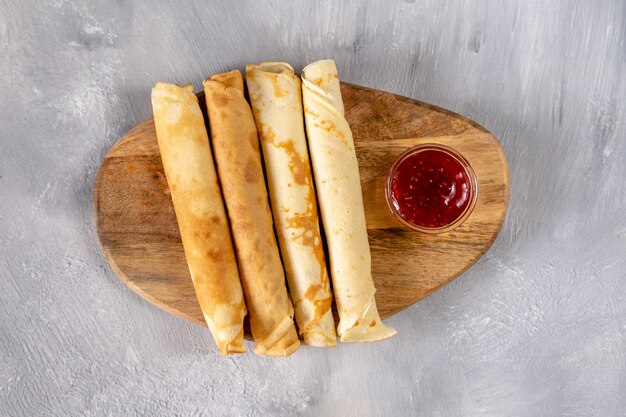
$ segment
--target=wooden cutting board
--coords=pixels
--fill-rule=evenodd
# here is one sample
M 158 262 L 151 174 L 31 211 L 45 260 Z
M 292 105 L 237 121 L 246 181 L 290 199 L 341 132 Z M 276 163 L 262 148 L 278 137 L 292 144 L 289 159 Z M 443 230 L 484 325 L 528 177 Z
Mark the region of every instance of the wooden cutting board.
M 352 129 L 359 163 L 369 237 L 372 254 L 372 271 L 377 290 L 376 299 L 382 318 L 387 317 L 409 306 L 458 276 L 473 265 L 487 251 L 499 232 L 508 206 L 509 188 L 509 173 L 506 157 L 498 141 L 487 130 L 470 120 L 449 111 L 424 103 L 385 92 L 343 83 L 342 90 L 347 119 Z M 180 317 L 205 325 L 194 291 L 186 263 L 169 191 L 160 158 L 153 119 L 149 119 L 139 125 L 117 142 L 106 156 L 98 173 L 93 193 L 95 221 L 103 252 L 114 270 L 131 289 L 153 304 Z M 388 169 L 396 157 L 409 147 L 428 142 L 449 145 L 461 152 L 469 161 L 478 176 L 479 188 L 477 204 L 471 216 L 458 228 L 450 232 L 437 235 L 422 234 L 408 229 L 397 221 L 387 207 L 384 194 L 384 183 Z

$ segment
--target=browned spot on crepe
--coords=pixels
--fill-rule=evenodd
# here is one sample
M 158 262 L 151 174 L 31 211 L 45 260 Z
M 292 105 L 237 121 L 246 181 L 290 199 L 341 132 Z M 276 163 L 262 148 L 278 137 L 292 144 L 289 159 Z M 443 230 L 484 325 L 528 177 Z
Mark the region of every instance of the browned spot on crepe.
M 321 120 L 319 124 L 315 122 L 314 126 L 318 127 L 330 133 L 331 132 L 335 130 L 335 126 L 333 122 L 328 120 Z M 343 133 L 339 132 L 337 134 L 338 137 L 344 137 Z
M 329 132 L 335 130 L 335 125 L 332 121 L 328 120 L 323 120 L 320 122 L 321 128 Z M 343 133 L 339 132 L 341 136 Z
M 315 318 L 310 322 L 313 323 L 311 327 L 318 323 L 327 312 L 331 309 L 332 301 L 333 300 L 332 295 L 327 296 L 329 297 L 313 301 L 316 307 L 315 314 Z
M 311 173 L 308 159 L 297 151 L 293 140 L 289 140 L 277 143 L 276 139 L 276 135 L 271 126 L 265 124 L 259 123 L 261 128 L 261 140 L 270 143 L 275 147 L 283 149 L 287 154 L 290 160 L 289 163 L 289 168 L 293 175 L 297 185 L 306 185 L 311 183 Z
M 298 300 L 295 304 L 296 309 L 303 300 L 307 300 L 313 303 L 315 307 L 315 315 L 305 329 L 300 329 L 300 333 L 305 333 L 318 324 L 322 317 L 330 310 L 332 302 L 332 296 L 330 296 L 320 299 L 315 298 L 317 294 L 321 289 L 328 293 L 327 282 L 322 281 L 322 285 L 316 284 L 310 285 L 307 290 L 302 299 Z
M 244 169 L 244 178 L 246 182 L 251 183 L 255 182 L 259 180 L 260 167 L 258 166 L 258 162 L 251 157 L 248 160 Z
M 207 257 L 216 261 L 220 259 L 222 255 L 222 251 L 218 249 L 209 249 L 211 250 L 207 250 Z
M 324 82 L 323 76 L 318 78 L 312 79 L 310 80 L 314 85 L 319 86 Z
M 311 116 L 315 117 L 319 117 L 319 114 L 315 113 L 307 107 L 305 105 L 304 110 L 304 112 L 311 115 Z
M 326 76 L 328 77 L 321 77 L 313 79 L 310 79 L 310 82 L 319 87 L 320 86 L 325 82 L 329 82 L 334 79 L 338 79 L 338 74 L 336 73 L 331 73 Z
M 228 96 L 224 94 L 215 93 L 213 97 L 213 103 L 215 107 L 219 108 L 223 108 L 228 107 L 230 101 Z
M 318 284 L 313 284 L 308 287 L 308 288 L 303 297 L 304 299 L 313 300 L 321 288 L 322 290 L 322 286 Z
M 311 174 L 308 160 L 295 149 L 295 145 L 292 140 L 288 140 L 274 145 L 278 147 L 284 149 L 290 159 L 289 164 L 289 168 L 294 177 L 296 184 L 303 185 L 310 183 Z
M 272 85 L 274 89 L 274 93 L 275 97 L 282 97 L 287 95 L 287 94 L 282 88 L 280 85 L 279 80 L 279 74 L 267 74 L 269 75 L 268 79 L 270 79 L 272 83 Z
M 262 141 L 270 143 L 275 144 L 276 138 L 275 132 L 273 131 L 272 127 L 265 124 L 259 122 L 259 129 L 261 133 L 261 139 Z

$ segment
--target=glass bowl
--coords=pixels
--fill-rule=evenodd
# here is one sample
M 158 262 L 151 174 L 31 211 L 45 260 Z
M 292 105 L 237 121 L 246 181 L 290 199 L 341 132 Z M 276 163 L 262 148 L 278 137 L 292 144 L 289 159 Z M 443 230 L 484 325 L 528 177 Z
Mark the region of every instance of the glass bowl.
M 385 184 L 385 193 L 387 204 L 394 216 L 404 225 L 413 230 L 425 233 L 434 234 L 448 232 L 462 224 L 470 215 L 475 207 L 478 195 L 478 181 L 475 173 L 467 159 L 454 149 L 448 146 L 431 143 L 424 143 L 408 149 L 396 158 L 388 172 Z M 394 194 L 394 189 L 407 183 L 400 184 L 400 178 L 404 178 L 410 175 L 411 187 L 421 188 L 424 192 L 405 196 L 405 201 L 415 197 L 421 201 L 419 211 L 431 210 L 428 215 L 442 217 L 442 212 L 453 206 L 448 205 L 450 199 L 456 195 L 456 183 L 454 179 L 463 179 L 461 196 L 465 207 L 452 219 L 448 219 L 426 225 L 426 218 L 419 224 L 414 217 L 403 212 L 403 207 Z M 439 203 L 449 206 L 439 207 L 425 208 L 424 201 L 428 202 L 432 200 L 437 200 L 434 204 Z M 427 151 L 431 151 L 420 160 L 431 157 L 424 167 L 416 155 Z M 410 158 L 421 166 L 413 165 L 412 171 L 407 166 L 409 162 L 402 164 Z M 455 172 L 459 172 L 453 179 L 454 185 L 448 187 L 450 175 Z M 432 195 L 438 192 L 434 186 L 444 190 L 444 194 Z M 413 209 L 418 210 L 407 206 L 405 211 Z M 432 173 L 436 167 L 437 173 Z M 402 177 L 396 175 L 402 172 Z M 432 188 L 426 191 L 424 187 Z

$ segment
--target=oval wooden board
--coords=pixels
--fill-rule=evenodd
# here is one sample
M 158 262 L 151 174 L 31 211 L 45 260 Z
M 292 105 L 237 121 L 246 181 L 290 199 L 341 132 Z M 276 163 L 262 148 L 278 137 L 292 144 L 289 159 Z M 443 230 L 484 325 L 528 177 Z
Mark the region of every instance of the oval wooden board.
M 369 237 L 372 253 L 372 271 L 377 290 L 376 299 L 382 318 L 387 317 L 409 306 L 458 276 L 474 264 L 488 249 L 498 234 L 508 206 L 509 175 L 506 157 L 498 142 L 487 130 L 470 120 L 449 111 L 424 103 L 389 93 L 343 83 L 342 90 L 347 119 L 352 129 L 359 163 Z M 199 324 L 206 325 L 198 305 L 186 263 L 169 191 L 160 158 L 153 120 L 149 119 L 139 125 L 117 142 L 106 156 L 98 173 L 93 193 L 96 228 L 103 251 L 111 266 L 128 286 L 148 301 L 169 312 Z M 438 235 L 421 234 L 407 229 L 396 220 L 386 205 L 384 194 L 384 180 L 392 161 L 407 148 L 426 142 L 446 144 L 458 149 L 469 161 L 478 176 L 479 196 L 474 212 L 461 226 L 450 232 Z

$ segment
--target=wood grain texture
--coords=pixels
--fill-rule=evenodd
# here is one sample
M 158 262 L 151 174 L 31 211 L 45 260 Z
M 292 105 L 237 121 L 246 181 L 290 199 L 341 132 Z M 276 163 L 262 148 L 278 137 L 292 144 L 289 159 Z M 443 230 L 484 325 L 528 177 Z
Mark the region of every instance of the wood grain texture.
M 497 140 L 485 129 L 468 119 L 434 106 L 388 93 L 343 83 L 342 89 L 347 119 L 353 131 L 359 164 L 372 257 L 372 271 L 377 291 L 376 298 L 382 318 L 402 310 L 456 277 L 475 263 L 488 249 L 500 230 L 507 209 L 509 193 L 509 176 L 506 158 Z M 149 119 L 139 125 L 121 139 L 107 154 L 98 173 L 93 194 L 95 220 L 102 249 L 114 270 L 135 292 L 162 309 L 199 324 L 205 325 L 194 291 L 186 263 L 169 191 L 161 163 L 153 120 Z M 440 143 L 454 147 L 467 158 L 477 174 L 479 185 L 478 201 L 474 211 L 464 224 L 451 232 L 435 235 L 417 233 L 402 226 L 389 211 L 384 198 L 384 183 L 387 171 L 396 157 L 406 149 L 421 143 Z

